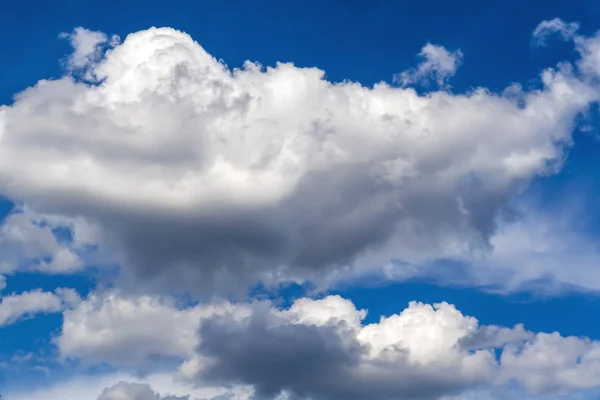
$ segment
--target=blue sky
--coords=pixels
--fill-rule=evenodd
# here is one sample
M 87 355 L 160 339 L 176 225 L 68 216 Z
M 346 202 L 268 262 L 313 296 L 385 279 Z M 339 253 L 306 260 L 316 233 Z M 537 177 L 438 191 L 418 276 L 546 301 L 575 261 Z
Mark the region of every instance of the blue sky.
M 101 7 L 72 0 L 52 4 L 30 0 L 4 4 L 0 13 L 3 61 L 0 67 L 0 276 L 4 276 L 0 309 L 0 392 L 8 399 L 40 398 L 44 393 L 82 400 L 150 399 L 243 398 L 246 389 L 260 398 L 421 398 L 425 399 L 594 398 L 600 387 L 600 325 L 594 317 L 600 310 L 600 217 L 596 205 L 600 190 L 599 53 L 600 5 L 593 1 L 432 1 L 427 3 L 338 1 L 186 1 L 104 2 Z M 395 345 L 406 349 L 408 356 L 395 355 L 393 385 L 382 371 L 370 379 L 366 370 Z M 372 383 L 340 386 L 333 377 L 325 385 L 306 371 L 322 369 L 342 377 L 343 360 L 351 360 L 353 379 Z M 248 373 L 258 365 L 267 369 L 286 360 L 280 377 Z M 347 327 L 368 356 L 357 356 L 344 340 Z M 525 105 L 516 106 L 506 88 L 517 83 Z M 536 351 L 562 361 L 534 363 Z M 252 288 L 269 286 L 268 305 Z M 310 355 L 337 349 L 326 362 Z M 379 319 L 399 313 L 397 326 Z M 260 63 L 264 68 L 243 67 L 247 60 Z M 227 299 L 230 311 L 216 311 Z M 281 348 L 299 348 L 290 356 Z M 311 342 L 313 330 L 323 341 Z M 334 344 L 318 350 L 329 339 Z

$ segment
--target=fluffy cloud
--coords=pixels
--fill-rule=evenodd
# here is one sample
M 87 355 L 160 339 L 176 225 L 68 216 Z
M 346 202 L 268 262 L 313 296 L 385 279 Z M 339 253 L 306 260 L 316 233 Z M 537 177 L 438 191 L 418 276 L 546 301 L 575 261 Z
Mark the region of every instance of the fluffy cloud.
M 420 83 L 426 86 L 430 84 L 429 80 L 432 79 L 436 82 L 438 86 L 444 86 L 447 80 L 455 74 L 462 61 L 463 55 L 460 50 L 450 52 L 443 47 L 428 43 L 423 48 L 419 55 L 424 60 L 416 67 L 418 68 L 402 72 L 394 77 L 395 81 L 400 83 L 405 86 L 416 83 Z
M 107 301 L 98 302 L 98 294 L 81 303 L 79 307 L 65 312 L 63 331 L 57 342 L 63 355 L 90 363 L 108 363 L 114 365 L 139 365 L 150 360 L 180 359 L 179 377 L 202 387 L 231 388 L 250 387 L 258 398 L 273 398 L 277 396 L 318 399 L 389 399 L 401 397 L 407 399 L 436 399 L 465 392 L 477 387 L 507 386 L 517 383 L 533 394 L 560 393 L 599 387 L 598 358 L 600 344 L 587 339 L 526 331 L 522 324 L 515 327 L 481 326 L 475 318 L 464 315 L 448 303 L 429 305 L 412 301 L 401 313 L 381 318 L 378 323 L 363 324 L 367 311 L 356 309 L 352 302 L 336 295 L 317 300 L 302 297 L 285 310 L 264 302 L 248 305 L 220 304 L 182 308 L 165 300 L 125 297 L 113 293 L 104 295 Z
M 413 255 L 435 259 L 450 247 L 466 254 L 491 251 L 490 240 L 496 229 L 496 220 L 510 199 L 537 175 L 555 171 L 570 140 L 576 116 L 598 97 L 598 91 L 586 80 L 564 69 L 543 71 L 540 89 L 497 95 L 481 88 L 459 96 L 442 91 L 420 96 L 413 90 L 379 84 L 370 89 L 353 82 L 331 83 L 324 79 L 324 71 L 285 64 L 267 68 L 248 62 L 242 70 L 229 71 L 186 34 L 166 27 L 129 34 L 122 44 L 108 43 L 106 35 L 79 29 L 70 37 L 75 49 L 72 62 L 97 81 L 85 83 L 68 76 L 55 80 L 44 80 L 17 95 L 14 103 L 0 109 L 0 191 L 25 203 L 38 212 L 80 219 L 99 230 L 98 244 L 125 265 L 124 277 L 205 294 L 263 281 L 323 279 L 357 267 L 379 267 L 394 259 L 408 259 Z M 432 70 L 446 78 L 460 57 L 431 46 L 423 50 Z M 591 52 L 586 52 L 580 62 L 591 63 Z M 377 252 L 384 247 L 396 250 L 391 254 Z
M 79 301 L 79 297 L 77 293 L 71 289 L 64 289 L 60 288 L 53 292 L 44 292 L 40 290 L 34 290 L 25 292 L 18 294 L 13 294 L 1 297 L 0 308 L 0 327 L 6 325 L 14 323 L 21 319 L 30 317 L 36 314 L 60 312 L 66 308 L 76 305 Z
M 532 393 L 561 393 L 600 386 L 598 370 L 599 343 L 575 337 L 562 337 L 557 333 L 549 334 L 528 332 L 521 326 L 510 328 L 479 326 L 476 319 L 464 315 L 447 303 L 431 305 L 413 302 L 399 314 L 381 318 L 379 322 L 366 325 L 358 323 L 364 315 L 361 311 L 347 312 L 354 306 L 347 300 L 335 296 L 319 300 L 304 300 L 287 310 L 272 310 L 258 309 L 248 318 L 213 317 L 202 323 L 200 330 L 201 341 L 196 358 L 192 363 L 201 379 L 224 384 L 231 382 L 253 386 L 259 398 L 271 398 L 284 391 L 300 398 L 323 399 L 435 399 L 482 385 L 499 385 L 515 382 L 521 384 Z M 184 365 L 183 372 L 189 375 L 194 368 Z M 502 353 L 499 361 L 493 352 L 499 348 Z M 310 311 L 320 309 L 316 316 Z
M 198 368 L 197 376 L 212 382 L 248 384 L 253 386 L 259 398 L 272 398 L 284 391 L 300 398 L 325 399 L 349 399 L 436 398 L 443 394 L 461 391 L 470 386 L 491 381 L 495 366 L 494 356 L 488 350 L 466 351 L 457 346 L 457 341 L 477 329 L 477 321 L 461 314 L 448 304 L 428 305 L 413 302 L 400 314 L 381 319 L 379 323 L 362 326 L 355 323 L 361 319 L 360 311 L 354 310 L 353 316 L 341 309 L 354 306 L 349 301 L 338 297 L 329 297 L 322 300 L 305 300 L 304 304 L 295 304 L 289 311 L 275 312 L 259 309 L 251 317 L 241 320 L 226 318 L 214 318 L 203 322 L 200 331 L 201 342 L 194 365 Z M 317 308 L 321 303 L 325 306 L 315 318 L 307 318 L 304 306 L 312 302 Z M 188 376 L 193 369 L 185 364 L 182 369 Z M 329 310 L 330 314 L 325 319 L 324 310 Z M 328 306 L 337 303 L 337 307 Z
M 556 17 L 555 19 L 543 22 L 538 25 L 533 34 L 534 39 L 542 45 L 545 45 L 547 37 L 553 34 L 558 34 L 566 41 L 572 41 L 575 45 L 576 50 L 582 57 L 576 62 L 576 66 L 585 79 L 596 79 L 600 73 L 600 31 L 591 37 L 587 37 L 577 34 L 579 27 L 579 23 L 568 23 Z
M 102 57 L 106 45 L 113 46 L 119 43 L 120 39 L 117 35 L 113 35 L 109 41 L 107 35 L 101 32 L 91 31 L 81 27 L 76 27 L 72 33 L 62 33 L 60 37 L 69 40 L 74 50 L 67 61 L 67 67 L 72 70 L 84 68 L 99 61 Z M 89 78 L 94 78 L 90 76 Z
M 245 312 L 245 306 L 235 307 L 228 303 L 217 303 L 186 308 L 181 307 L 171 299 L 142 296 L 125 296 L 114 293 L 92 294 L 75 308 L 65 311 L 61 335 L 56 338 L 56 344 L 64 357 L 80 359 L 86 363 L 108 363 L 112 365 L 131 366 L 135 367 L 150 363 L 171 359 L 182 360 L 190 356 L 198 344 L 197 331 L 202 320 L 214 315 L 232 313 L 239 315 Z
M 25 207 L 19 207 L 6 217 L 0 226 L 0 273 L 11 274 L 18 271 L 25 271 L 58 274 L 72 273 L 80 270 L 85 266 L 84 256 L 91 256 L 90 247 L 95 240 L 93 231 L 93 227 L 86 225 L 84 221 L 78 218 L 65 219 L 59 216 L 43 215 L 35 213 Z M 65 237 L 61 239 L 57 236 L 56 231 L 63 231 Z
M 502 355 L 501 361 L 504 368 L 502 372 L 501 380 L 507 380 L 511 379 L 520 380 L 531 392 L 563 392 L 567 388 L 590 388 L 600 386 L 600 343 L 595 341 L 573 337 L 564 338 L 557 333 L 548 334 L 540 333 L 534 339 L 519 349 L 510 346 L 505 349 Z

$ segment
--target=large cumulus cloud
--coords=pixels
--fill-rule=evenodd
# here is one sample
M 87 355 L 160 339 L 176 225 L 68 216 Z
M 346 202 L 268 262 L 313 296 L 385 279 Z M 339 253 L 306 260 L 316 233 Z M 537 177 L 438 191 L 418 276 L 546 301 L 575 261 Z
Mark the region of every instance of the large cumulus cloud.
M 196 358 L 181 368 L 188 373 L 196 368 L 201 379 L 213 382 L 248 384 L 253 386 L 259 398 L 273 398 L 282 393 L 288 393 L 295 399 L 434 399 L 483 386 L 512 383 L 520 384 L 531 393 L 561 393 L 597 387 L 600 383 L 598 358 L 600 343 L 574 337 L 564 338 L 557 333 L 549 334 L 527 332 L 521 325 L 510 329 L 491 326 L 479 326 L 476 319 L 463 315 L 451 305 L 445 303 L 430 305 L 413 302 L 402 312 L 368 325 L 356 324 L 358 313 L 352 318 L 338 311 L 352 304 L 338 297 L 330 297 L 323 300 L 301 300 L 285 313 L 266 313 L 259 311 L 246 319 L 236 320 L 226 317 L 215 317 L 202 324 L 200 331 L 201 342 Z M 494 353 L 496 348 L 502 353 L 498 360 Z
M 534 176 L 555 171 L 571 138 L 577 115 L 598 98 L 598 92 L 587 77 L 596 72 L 588 65 L 585 77 L 566 68 L 542 72 L 540 89 L 525 91 L 515 86 L 499 95 L 482 88 L 456 95 L 442 90 L 420 95 L 410 88 L 395 88 L 383 83 L 368 88 L 352 82 L 329 83 L 321 70 L 280 63 L 267 69 L 248 61 L 242 69 L 229 70 L 184 33 L 168 28 L 154 28 L 128 35 L 122 43 L 103 34 L 76 29 L 70 37 L 75 49 L 66 77 L 42 81 L 18 94 L 13 104 L 0 108 L 0 191 L 42 213 L 82 218 L 101 232 L 98 242 L 126 268 L 126 276 L 204 293 L 260 281 L 320 279 L 355 266 L 380 266 L 393 259 L 416 260 L 436 258 L 450 249 L 466 254 L 490 250 L 489 238 L 495 230 L 497 217 Z M 583 52 L 582 66 L 593 62 L 592 52 Z
M 562 336 L 558 333 L 534 333 L 519 325 L 508 327 L 479 324 L 476 318 L 464 315 L 451 304 L 443 303 L 432 305 L 412 302 L 397 314 L 381 317 L 378 322 L 366 323 L 367 310 L 358 310 L 351 301 L 336 295 L 318 299 L 300 298 L 288 308 L 279 308 L 270 303 L 199 305 L 182 309 L 164 299 L 124 297 L 115 293 L 94 294 L 71 311 L 66 311 L 62 332 L 57 341 L 62 355 L 89 363 L 125 366 L 139 366 L 148 361 L 169 357 L 180 362 L 178 379 L 202 387 L 219 388 L 224 392 L 250 388 L 256 399 L 288 398 L 293 399 L 438 399 L 477 390 L 520 388 L 532 395 L 555 395 L 600 387 L 600 343 L 584 338 Z

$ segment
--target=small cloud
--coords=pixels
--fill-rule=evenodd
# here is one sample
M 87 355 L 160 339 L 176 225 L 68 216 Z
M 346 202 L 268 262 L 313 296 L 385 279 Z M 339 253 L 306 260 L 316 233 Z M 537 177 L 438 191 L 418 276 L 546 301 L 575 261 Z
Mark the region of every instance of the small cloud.
M 534 43 L 536 46 L 543 47 L 547 45 L 546 39 L 553 34 L 558 34 L 562 37 L 564 41 L 568 41 L 574 38 L 579 28 L 579 23 L 566 23 L 562 20 L 558 18 L 553 18 L 555 19 L 542 21 L 536 28 L 533 33 Z
M 438 46 L 429 43 L 422 48 L 422 50 L 418 55 L 424 60 L 417 67 L 403 72 L 394 76 L 394 82 L 406 86 L 417 83 L 427 86 L 430 84 L 430 80 L 434 79 L 438 86 L 445 86 L 447 82 L 456 72 L 462 61 L 463 55 L 461 51 L 457 50 L 452 53 L 442 46 Z
M 114 35 L 109 39 L 105 33 L 97 31 L 92 31 L 81 27 L 77 27 L 70 33 L 60 33 L 59 38 L 68 39 L 74 50 L 67 60 L 67 67 L 72 70 L 85 68 L 98 62 L 102 57 L 105 46 L 112 47 L 116 46 L 120 41 L 119 36 Z
M 37 314 L 52 313 L 59 312 L 74 305 L 78 298 L 78 294 L 72 289 L 59 288 L 54 292 L 45 292 L 39 289 L 28 291 L 18 294 L 12 294 L 8 296 L 2 296 L 0 304 L 0 327 L 12 324 L 24 319 L 32 317 Z

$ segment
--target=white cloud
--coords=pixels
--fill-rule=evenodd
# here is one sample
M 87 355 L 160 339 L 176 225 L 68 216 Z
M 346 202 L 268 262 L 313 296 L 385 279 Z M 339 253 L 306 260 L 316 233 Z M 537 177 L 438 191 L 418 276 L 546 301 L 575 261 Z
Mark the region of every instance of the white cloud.
M 597 291 L 600 287 L 600 273 L 597 268 L 600 257 L 600 247 L 594 237 L 581 231 L 576 226 L 582 215 L 581 210 L 574 214 L 568 211 L 570 205 L 562 204 L 560 209 L 544 214 L 529 208 L 520 220 L 501 227 L 491 240 L 495 250 L 490 256 L 476 261 L 472 269 L 474 280 L 485 285 L 495 285 L 502 291 L 510 291 L 521 290 L 523 287 L 536 290 L 542 290 L 547 293 L 559 292 L 565 288 Z M 535 281 L 541 281 L 542 288 L 534 286 Z
M 166 27 L 134 33 L 86 67 L 103 82 L 88 86 L 69 77 L 41 82 L 17 95 L 14 104 L 0 108 L 0 190 L 37 211 L 66 218 L 81 217 L 98 230 L 101 247 L 125 265 L 125 275 L 143 282 L 205 294 L 246 286 L 260 279 L 268 283 L 286 279 L 322 281 L 325 276 L 338 276 L 359 265 L 378 267 L 406 255 L 399 251 L 383 258 L 377 251 L 392 243 L 404 243 L 403 248 L 435 259 L 446 246 L 453 246 L 465 255 L 489 251 L 499 212 L 535 176 L 556 171 L 571 137 L 577 115 L 599 97 L 595 86 L 565 69 L 542 73 L 543 88 L 519 94 L 519 100 L 480 89 L 468 94 L 455 95 L 442 91 L 419 97 L 414 90 L 378 85 L 371 89 L 352 83 L 331 83 L 323 79 L 324 71 L 283 64 L 264 70 L 249 62 L 243 70 L 229 71 L 186 34 Z M 424 52 L 438 73 L 449 74 L 458 55 L 427 46 Z M 75 54 L 89 54 L 91 46 L 75 45 Z M 58 258 L 69 264 L 68 253 Z
M 198 343 L 197 331 L 201 321 L 214 315 L 228 313 L 243 313 L 244 306 L 235 307 L 227 303 L 214 303 L 206 306 L 200 305 L 190 308 L 182 308 L 170 299 L 147 296 L 125 296 L 114 293 L 92 294 L 75 308 L 65 311 L 61 335 L 56 338 L 56 344 L 64 357 L 80 359 L 87 363 L 107 363 L 115 365 L 139 366 L 157 359 L 160 361 L 166 358 L 183 359 L 190 357 Z
M 538 44 L 545 45 L 545 41 L 548 36 L 554 33 L 560 34 L 563 40 L 573 42 L 577 51 L 581 57 L 575 64 L 585 79 L 596 79 L 600 74 L 600 31 L 591 37 L 587 37 L 577 34 L 580 25 L 574 22 L 568 23 L 558 18 L 554 18 L 556 19 L 543 21 L 538 25 L 533 34 L 533 38 L 537 40 Z
M 73 310 L 65 311 L 63 331 L 56 341 L 63 356 L 80 359 L 87 363 L 137 367 L 168 358 L 180 361 L 179 376 L 202 387 L 252 387 L 258 395 L 267 398 L 284 394 L 315 398 L 390 398 L 396 396 L 431 399 L 467 391 L 474 386 L 510 385 L 516 381 L 532 393 L 560 393 L 600 387 L 597 371 L 599 344 L 588 339 L 529 332 L 520 325 L 511 328 L 480 325 L 475 318 L 464 315 L 448 303 L 429 305 L 412 301 L 401 313 L 381 318 L 378 323 L 362 324 L 367 311 L 356 309 L 351 301 L 338 296 L 330 296 L 319 300 L 300 298 L 289 309 L 278 309 L 266 302 L 249 305 L 217 304 L 182 308 L 164 299 L 123 297 L 112 292 L 103 296 L 93 295 Z M 496 349 L 503 351 L 500 360 L 495 355 Z M 160 363 L 146 369 L 160 368 Z
M 76 305 L 79 300 L 77 293 L 71 289 L 64 289 L 60 288 L 53 292 L 46 292 L 39 290 L 28 291 L 18 294 L 5 295 L 1 297 L 0 308 L 0 327 L 17 322 L 22 319 L 31 317 L 36 314 L 47 313 L 54 313 L 62 311 L 66 308 Z
M 70 33 L 61 33 L 60 37 L 69 40 L 73 48 L 73 52 L 67 60 L 67 64 L 70 69 L 74 69 L 86 67 L 99 61 L 103 54 L 103 45 L 114 46 L 118 44 L 120 40 L 118 36 L 113 35 L 110 40 L 104 32 L 92 31 L 81 27 L 77 27 Z
M 438 361 L 453 351 L 459 340 L 475 332 L 478 326 L 477 320 L 471 317 L 466 317 L 453 307 L 445 303 L 431 305 L 414 302 L 410 302 L 409 307 L 400 314 L 381 319 L 378 323 L 368 325 L 363 328 L 358 336 L 359 340 L 363 343 L 368 343 L 370 350 L 369 355 L 373 358 L 379 357 L 391 349 L 396 349 L 404 352 L 409 362 L 419 365 Z
M 496 367 L 493 355 L 487 350 L 468 351 L 459 347 L 459 339 L 467 337 L 477 328 L 477 321 L 462 315 L 452 306 L 444 303 L 432 306 L 414 302 L 400 314 L 384 318 L 378 323 L 356 326 L 354 321 L 362 319 L 364 313 L 354 309 L 354 313 L 338 312 L 353 303 L 339 297 L 329 297 L 322 300 L 305 300 L 289 309 L 267 314 L 258 309 L 250 318 L 234 320 L 221 318 L 205 321 L 200 328 L 201 343 L 197 357 L 192 361 L 201 379 L 216 382 L 230 381 L 253 385 L 259 397 L 270 398 L 284 391 L 303 398 L 323 399 L 352 398 L 435 398 L 446 393 L 459 392 L 472 385 L 490 382 Z M 186 363 L 181 370 L 188 375 L 194 370 Z M 305 318 L 312 310 L 319 310 L 316 318 Z M 293 378 L 298 371 L 303 371 L 303 379 Z M 325 310 L 332 311 L 330 318 L 324 318 Z M 271 374 L 273 366 L 277 366 L 278 374 Z M 326 303 L 324 308 L 317 308 L 320 302 Z M 337 307 L 331 307 L 332 303 L 339 303 Z
M 85 263 L 79 253 L 95 239 L 88 234 L 91 229 L 81 219 L 75 218 L 68 220 L 64 218 L 38 214 L 33 212 L 27 208 L 19 208 L 10 214 L 6 218 L 0 225 L 0 273 L 11 274 L 17 271 L 31 271 L 55 274 L 73 273 L 82 269 Z M 52 230 L 58 228 L 69 230 L 74 235 L 71 243 L 60 242 Z
M 507 347 L 503 352 L 501 360 L 503 367 L 501 382 L 512 379 L 520 381 L 532 392 L 563 392 L 567 389 L 586 389 L 600 386 L 600 342 L 574 337 L 563 338 L 557 333 L 547 334 L 541 333 L 536 335 L 534 340 L 517 349 L 512 346 Z
M 579 23 L 566 23 L 558 18 L 553 18 L 555 19 L 542 21 L 536 28 L 533 33 L 533 37 L 537 46 L 547 46 L 546 39 L 552 34 L 559 34 L 565 41 L 573 39 L 579 29 Z
M 450 53 L 446 48 L 428 43 L 422 49 L 419 55 L 424 60 L 416 67 L 418 68 L 402 72 L 394 77 L 394 81 L 398 82 L 404 86 L 419 83 L 429 87 L 431 78 L 441 87 L 445 85 L 448 79 L 455 75 L 458 68 L 462 62 L 463 55 L 460 49 Z

